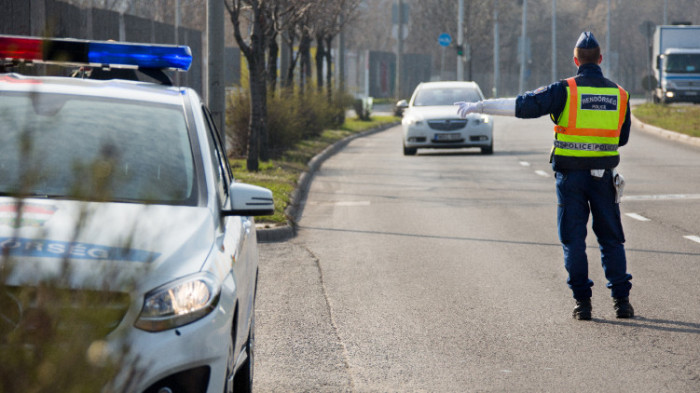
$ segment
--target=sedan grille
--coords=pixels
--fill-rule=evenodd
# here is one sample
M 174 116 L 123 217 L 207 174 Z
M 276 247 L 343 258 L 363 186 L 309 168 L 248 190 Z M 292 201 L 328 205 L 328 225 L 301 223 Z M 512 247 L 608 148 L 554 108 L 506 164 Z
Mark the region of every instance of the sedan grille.
M 464 128 L 467 124 L 467 119 L 446 119 L 444 120 L 432 120 L 428 121 L 428 124 L 431 129 L 442 131 L 452 131 Z

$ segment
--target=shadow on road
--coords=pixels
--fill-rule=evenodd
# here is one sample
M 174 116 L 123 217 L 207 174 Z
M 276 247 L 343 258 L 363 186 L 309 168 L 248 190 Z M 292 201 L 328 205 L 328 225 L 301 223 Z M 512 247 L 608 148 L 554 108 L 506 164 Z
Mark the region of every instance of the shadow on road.
M 332 228 L 312 227 L 300 225 L 297 229 L 304 230 L 325 231 L 377 235 L 408 237 L 416 238 L 465 241 L 507 244 L 555 247 L 561 247 L 560 243 L 549 243 L 526 241 L 480 238 L 452 236 L 444 236 L 421 234 L 402 233 L 398 232 L 376 231 L 361 230 L 337 228 Z M 691 256 L 700 256 L 700 253 L 694 253 L 673 251 L 649 250 L 630 248 L 626 248 L 626 252 L 636 252 L 668 255 Z M 587 249 L 599 249 L 595 246 L 588 246 Z
M 628 320 L 610 320 L 594 319 L 595 322 L 605 324 L 623 326 L 649 329 L 663 331 L 681 333 L 700 334 L 700 324 L 687 322 L 658 319 L 654 319 L 637 316 L 635 318 Z
M 542 152 L 538 151 L 528 151 L 506 150 L 495 150 L 493 154 L 485 155 L 480 152 L 480 150 L 467 150 L 468 148 L 459 150 L 447 149 L 427 149 L 419 150 L 416 157 L 425 156 L 486 156 L 484 157 L 493 156 L 525 156 L 542 155 Z

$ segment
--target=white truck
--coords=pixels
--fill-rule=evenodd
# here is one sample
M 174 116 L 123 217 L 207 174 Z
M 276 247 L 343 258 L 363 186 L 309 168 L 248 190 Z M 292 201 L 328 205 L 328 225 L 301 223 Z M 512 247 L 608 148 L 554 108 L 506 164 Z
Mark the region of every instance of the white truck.
M 684 102 L 693 102 L 700 103 L 700 25 L 661 25 L 656 27 L 653 39 L 653 51 L 654 73 L 657 83 L 653 98 L 655 103 Z

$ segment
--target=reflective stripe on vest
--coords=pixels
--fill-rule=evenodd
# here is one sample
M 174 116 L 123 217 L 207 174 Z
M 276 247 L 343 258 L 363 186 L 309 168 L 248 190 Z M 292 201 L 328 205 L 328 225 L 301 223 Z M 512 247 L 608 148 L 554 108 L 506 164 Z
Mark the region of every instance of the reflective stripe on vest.
M 609 88 L 578 86 L 574 78 L 568 78 L 567 83 L 568 100 L 555 128 L 554 154 L 564 156 L 587 157 L 602 157 L 619 155 L 617 150 L 621 128 L 626 116 L 628 95 L 620 86 Z

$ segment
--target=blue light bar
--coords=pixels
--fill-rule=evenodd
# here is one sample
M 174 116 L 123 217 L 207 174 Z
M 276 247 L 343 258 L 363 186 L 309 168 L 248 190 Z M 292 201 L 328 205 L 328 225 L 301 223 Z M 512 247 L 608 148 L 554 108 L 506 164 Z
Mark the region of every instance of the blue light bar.
M 108 42 L 90 42 L 88 49 L 88 58 L 90 63 L 106 64 L 113 65 L 117 64 L 137 66 L 143 68 L 154 68 L 158 69 L 169 68 L 179 69 L 185 71 L 189 69 L 192 61 L 191 49 L 187 46 L 153 45 Z
M 95 41 L 68 39 L 50 39 L 31 37 L 0 35 L 0 59 L 11 59 L 59 64 L 81 64 L 107 66 L 123 66 L 154 69 L 176 69 L 184 71 L 188 70 L 192 61 L 191 49 L 187 46 L 162 45 L 129 43 L 106 41 Z

